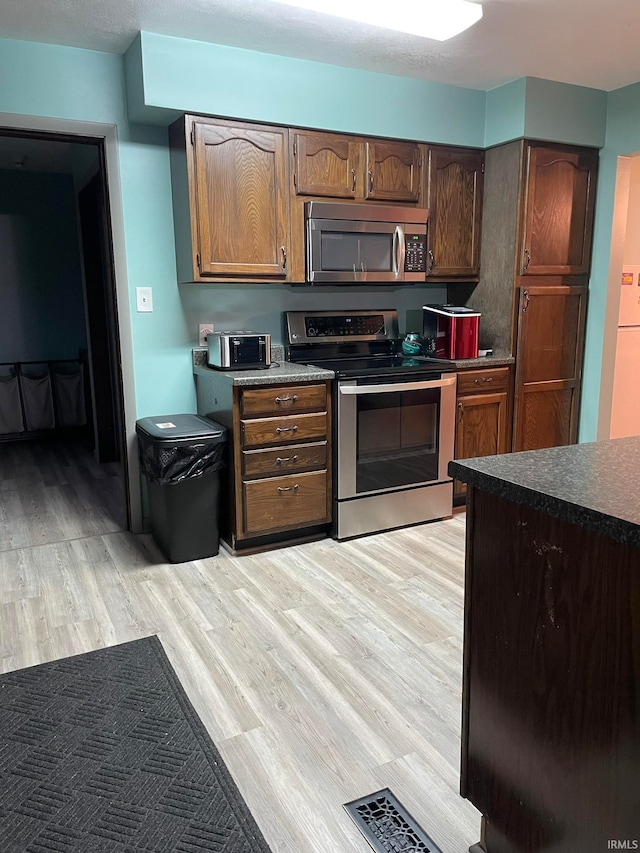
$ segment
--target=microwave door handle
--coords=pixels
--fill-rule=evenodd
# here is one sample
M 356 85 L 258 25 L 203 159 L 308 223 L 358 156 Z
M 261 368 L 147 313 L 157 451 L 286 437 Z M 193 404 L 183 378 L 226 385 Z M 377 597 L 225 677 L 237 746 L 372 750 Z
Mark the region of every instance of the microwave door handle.
M 404 230 L 402 226 L 397 225 L 394 232 L 393 245 L 393 271 L 396 279 L 401 278 L 404 271 L 405 261 L 405 251 Z

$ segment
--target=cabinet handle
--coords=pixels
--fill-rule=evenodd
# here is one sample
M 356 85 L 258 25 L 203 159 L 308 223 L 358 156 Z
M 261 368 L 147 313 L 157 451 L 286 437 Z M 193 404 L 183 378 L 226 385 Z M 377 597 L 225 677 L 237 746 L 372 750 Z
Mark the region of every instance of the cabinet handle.
M 278 492 L 285 492 L 294 491 L 298 490 L 299 486 L 299 484 L 294 484 L 293 486 L 289 487 L 277 487 Z
M 462 423 L 464 414 L 464 407 L 462 402 L 458 402 L 457 404 L 458 412 L 458 423 Z
M 523 295 L 523 302 L 522 313 L 526 313 L 528 308 L 530 299 L 528 290 L 524 290 Z
M 356 177 L 357 177 L 355 169 L 351 169 L 352 181 L 352 183 L 351 192 L 355 194 L 356 188 Z
M 282 256 L 283 260 L 282 261 L 282 267 L 283 271 L 286 270 L 287 260 L 287 254 L 286 249 L 283 245 L 281 248 Z
M 280 428 L 282 427 L 277 427 L 275 431 L 278 434 L 291 431 L 295 431 L 294 432 L 298 430 L 298 427 L 299 426 L 295 425 L 291 427 Z
M 374 178 L 373 171 L 369 169 L 368 173 L 369 185 L 369 193 L 372 193 L 374 188 Z
M 474 383 L 479 384 L 489 383 L 493 381 L 493 377 L 479 377 L 481 378 L 476 378 L 474 379 Z
M 276 462 L 278 464 L 282 464 L 290 462 L 297 462 L 299 458 L 297 454 L 289 457 L 277 457 Z
M 295 402 L 299 399 L 297 395 L 292 395 L 284 397 L 276 397 L 274 402 L 278 404 L 282 403 L 291 402 Z
M 525 248 L 524 251 L 524 261 L 522 271 L 523 273 L 526 272 L 529 266 L 531 258 L 530 259 L 530 254 L 529 250 Z
M 435 265 L 435 259 L 434 254 L 432 250 L 428 250 L 428 257 L 429 261 L 428 264 L 427 273 L 433 272 L 432 271 Z

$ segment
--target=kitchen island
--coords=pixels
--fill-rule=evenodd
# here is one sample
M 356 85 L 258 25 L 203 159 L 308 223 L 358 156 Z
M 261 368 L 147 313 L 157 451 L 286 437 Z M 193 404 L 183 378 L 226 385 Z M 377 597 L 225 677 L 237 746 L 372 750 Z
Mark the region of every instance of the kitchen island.
M 473 850 L 495 853 L 596 853 L 610 849 L 640 849 L 640 477 L 640 437 L 451 462 L 448 473 L 468 484 L 461 791 L 482 813 L 481 842 Z

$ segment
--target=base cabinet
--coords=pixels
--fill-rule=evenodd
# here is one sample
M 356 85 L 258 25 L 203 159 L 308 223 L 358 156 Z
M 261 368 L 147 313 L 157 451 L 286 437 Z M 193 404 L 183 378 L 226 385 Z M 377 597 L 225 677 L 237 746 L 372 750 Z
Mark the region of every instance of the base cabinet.
M 302 537 L 311 532 L 317 533 L 331 521 L 331 468 L 330 464 L 331 398 L 327 383 L 234 388 L 233 414 L 234 502 L 234 519 L 227 532 L 233 549 L 259 547 L 275 536 Z
M 508 428 L 510 405 L 510 368 L 504 367 L 491 369 L 465 371 L 458 374 L 457 381 L 457 415 L 455 449 L 455 459 L 473 458 L 509 452 L 509 433 Z M 454 500 L 459 503 L 466 495 L 466 485 L 459 481 L 454 481 Z
M 640 648 L 638 548 L 516 501 L 470 486 L 467 514 L 461 792 L 483 815 L 482 844 L 471 849 L 491 853 L 598 853 L 611 849 L 636 849 L 640 841 L 639 773 L 640 761 L 640 715 L 638 697 L 640 678 Z

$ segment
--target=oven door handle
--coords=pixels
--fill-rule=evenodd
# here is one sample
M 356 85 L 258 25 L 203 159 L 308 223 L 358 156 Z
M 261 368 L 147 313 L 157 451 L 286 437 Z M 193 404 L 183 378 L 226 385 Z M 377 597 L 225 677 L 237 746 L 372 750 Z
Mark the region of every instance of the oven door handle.
M 435 380 L 412 382 L 399 382 L 387 384 L 371 385 L 345 385 L 339 384 L 338 389 L 340 394 L 349 395 L 362 395 L 376 393 L 387 393 L 404 391 L 442 388 L 456 384 L 456 375 L 451 375 Z

